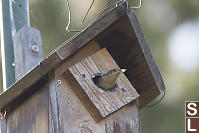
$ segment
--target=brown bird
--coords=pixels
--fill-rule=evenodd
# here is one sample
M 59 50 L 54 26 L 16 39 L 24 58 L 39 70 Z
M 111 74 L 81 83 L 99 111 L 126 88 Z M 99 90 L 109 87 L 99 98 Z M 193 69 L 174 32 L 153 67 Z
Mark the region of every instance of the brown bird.
M 126 72 L 126 69 L 113 69 L 104 74 L 99 73 L 95 74 L 94 74 L 93 78 L 92 78 L 95 85 L 100 88 L 106 91 L 107 90 L 111 90 L 115 89 L 116 85 L 116 81 L 120 73 L 123 72 L 123 73 Z

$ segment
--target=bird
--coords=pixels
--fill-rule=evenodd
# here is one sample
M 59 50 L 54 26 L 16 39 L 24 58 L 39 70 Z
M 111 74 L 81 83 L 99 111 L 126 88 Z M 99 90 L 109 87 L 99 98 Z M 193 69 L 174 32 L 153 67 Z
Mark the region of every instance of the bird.
M 116 81 L 118 77 L 121 72 L 123 73 L 126 72 L 127 69 L 112 69 L 110 70 L 106 73 L 105 74 L 97 73 L 93 75 L 92 79 L 95 85 L 103 90 L 108 91 L 117 89 L 116 88 Z

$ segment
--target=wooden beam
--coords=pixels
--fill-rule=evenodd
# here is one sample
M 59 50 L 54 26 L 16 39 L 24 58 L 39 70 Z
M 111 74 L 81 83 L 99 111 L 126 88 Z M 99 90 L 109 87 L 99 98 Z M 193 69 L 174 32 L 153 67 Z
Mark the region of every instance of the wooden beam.
M 3 108 L 25 92 L 33 85 L 41 79 L 57 66 L 67 60 L 80 50 L 89 42 L 93 39 L 100 33 L 109 26 L 111 25 L 127 12 L 127 8 L 126 4 L 125 2 L 110 11 L 109 13 L 102 16 L 91 24 L 82 32 L 77 34 L 73 37 L 65 42 L 51 53 L 42 59 L 39 65 L 37 65 L 34 69 L 29 72 L 22 78 L 17 82 L 10 87 L 9 88 L 9 89 L 0 95 L 0 108 Z
M 26 95 L 23 100 L 18 98 L 13 101 L 13 104 L 9 106 L 9 108 L 5 109 L 8 113 L 6 117 L 7 123 L 7 132 L 22 132 L 27 131 L 46 132 L 47 129 L 48 131 L 48 127 L 45 128 L 45 120 L 48 121 L 48 105 L 49 104 L 44 101 L 48 98 L 48 89 L 46 86 L 45 89 L 39 91 L 41 92 L 34 95 L 31 94 L 31 95 L 29 100 L 25 99 Z M 17 31 L 14 37 L 14 43 L 15 65 L 15 77 L 17 80 L 21 79 L 24 75 L 36 66 L 37 66 L 42 58 L 42 52 L 41 39 L 40 32 L 37 30 L 33 28 L 26 26 L 22 27 L 18 32 Z M 29 121 L 31 120 L 28 118 L 34 119 L 36 120 Z M 35 127 L 30 126 L 34 123 Z M 38 119 L 42 118 L 42 121 Z M 31 123 L 26 123 L 28 122 L 33 122 Z M 29 126 L 24 126 L 25 124 Z M 17 106 L 15 105 L 17 102 Z M 18 93 L 18 91 L 15 92 Z
M 41 41 L 41 37 L 40 32 L 36 29 L 31 27 L 25 26 L 24 26 L 17 32 L 14 38 L 14 46 L 15 64 L 15 72 L 16 80 L 18 80 L 23 77 L 26 73 L 30 71 L 38 65 L 41 60 L 43 56 Z

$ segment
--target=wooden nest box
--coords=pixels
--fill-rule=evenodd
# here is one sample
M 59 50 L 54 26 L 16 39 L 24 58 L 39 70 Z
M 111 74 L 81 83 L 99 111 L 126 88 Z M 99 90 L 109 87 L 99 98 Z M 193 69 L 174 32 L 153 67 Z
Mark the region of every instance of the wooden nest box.
M 7 111 L 6 121 L 8 130 L 18 132 L 27 131 L 34 132 L 33 128 L 41 133 L 53 131 L 60 132 L 81 132 L 90 133 L 91 131 L 100 133 L 105 131 L 114 132 L 115 128 L 119 127 L 121 132 L 126 132 L 126 130 L 138 132 L 139 128 L 135 126 L 138 118 L 138 109 L 143 107 L 159 95 L 165 88 L 161 75 L 154 61 L 149 48 L 134 12 L 133 10 L 128 8 L 127 3 L 124 2 L 119 5 L 108 12 L 101 16 L 85 29 L 66 42 L 56 49 L 49 55 L 42 59 L 39 65 L 38 65 L 13 85 L 6 91 L 0 95 L 0 107 L 2 111 Z M 96 86 L 92 81 L 91 75 L 98 73 L 104 73 L 115 68 L 127 68 L 126 72 L 119 75 L 117 82 L 118 86 L 115 92 L 106 92 Z M 123 123 L 128 123 L 122 130 Z M 129 121 L 132 125 L 128 125 Z

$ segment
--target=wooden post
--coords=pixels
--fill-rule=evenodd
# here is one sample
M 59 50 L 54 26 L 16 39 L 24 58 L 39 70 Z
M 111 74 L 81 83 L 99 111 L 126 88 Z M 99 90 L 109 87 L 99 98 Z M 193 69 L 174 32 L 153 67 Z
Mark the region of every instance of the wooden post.
M 39 63 L 42 57 L 42 51 L 40 33 L 39 31 L 33 28 L 29 27 L 30 24 L 29 19 L 29 9 L 28 0 L 17 0 L 13 2 L 10 0 L 3 0 L 1 1 L 2 21 L 1 26 L 2 30 L 1 34 L 2 42 L 2 55 L 3 75 L 4 91 L 9 87 L 17 80 L 21 78 Z M 12 127 L 14 122 L 9 122 L 6 118 L 1 121 L 1 132 L 3 133 L 10 132 L 9 128 L 11 125 Z M 18 118 L 22 115 L 22 114 L 23 113 L 17 111 L 8 117 L 13 118 L 19 117 Z
M 41 43 L 40 32 L 37 30 L 33 28 L 26 26 L 25 26 L 19 30 L 16 34 L 14 38 L 14 44 L 15 64 L 15 77 L 18 81 L 21 78 L 28 72 L 37 65 L 38 65 L 40 61 L 42 58 L 42 50 Z M 26 131 L 25 127 L 20 129 L 20 127 L 15 127 L 20 119 L 27 119 L 28 117 L 28 115 L 31 116 L 33 115 L 32 111 L 30 114 L 27 115 L 23 113 L 21 113 L 25 110 L 30 112 L 34 108 L 35 108 L 39 109 L 41 105 L 34 104 L 42 101 L 42 99 L 46 99 L 47 98 L 46 94 L 48 94 L 47 88 L 43 90 L 41 95 L 43 95 L 44 96 L 40 97 L 40 94 L 36 95 L 33 98 L 35 102 L 28 103 L 25 103 L 29 105 L 27 109 L 23 106 L 20 108 L 14 111 L 6 117 L 7 122 L 6 123 L 6 127 L 7 127 L 6 131 L 9 132 L 13 132 L 12 130 L 14 129 L 18 129 L 14 132 L 21 132 L 21 131 L 25 132 Z M 41 114 L 38 114 L 39 117 L 42 117 Z M 40 129 L 39 127 L 36 128 Z M 37 131 L 40 132 L 40 130 Z M 15 119 L 17 120 L 12 120 Z
M 23 77 L 23 76 L 37 65 L 38 65 L 40 61 L 42 58 L 42 52 L 41 41 L 40 32 L 37 30 L 33 28 L 26 26 L 25 26 L 19 30 L 14 37 L 14 45 L 15 65 L 15 78 L 18 80 Z M 12 114 L 8 115 L 7 126 L 7 132 L 12 132 L 12 130 L 15 126 L 19 119 L 24 119 L 28 118 L 28 115 L 33 115 L 33 113 L 31 113 L 27 115 L 23 114 L 22 112 L 28 108 L 22 107 L 17 110 L 14 110 Z M 39 108 L 37 107 L 42 105 L 35 105 L 35 103 L 36 102 L 40 101 L 42 101 L 42 98 L 40 96 L 40 94 L 39 94 L 35 96 L 34 99 L 35 102 L 28 103 L 29 107 L 28 111 L 32 111 L 31 108 Z M 42 91 L 43 97 L 44 98 L 48 98 L 44 96 L 49 93 L 48 92 L 46 88 L 43 93 Z M 17 128 L 19 130 L 15 132 L 21 132 L 21 130 L 26 131 L 26 129 L 24 128 L 20 130 L 21 129 Z M 14 121 L 13 120 L 13 119 L 18 119 Z M 38 115 L 41 117 L 39 114 Z

